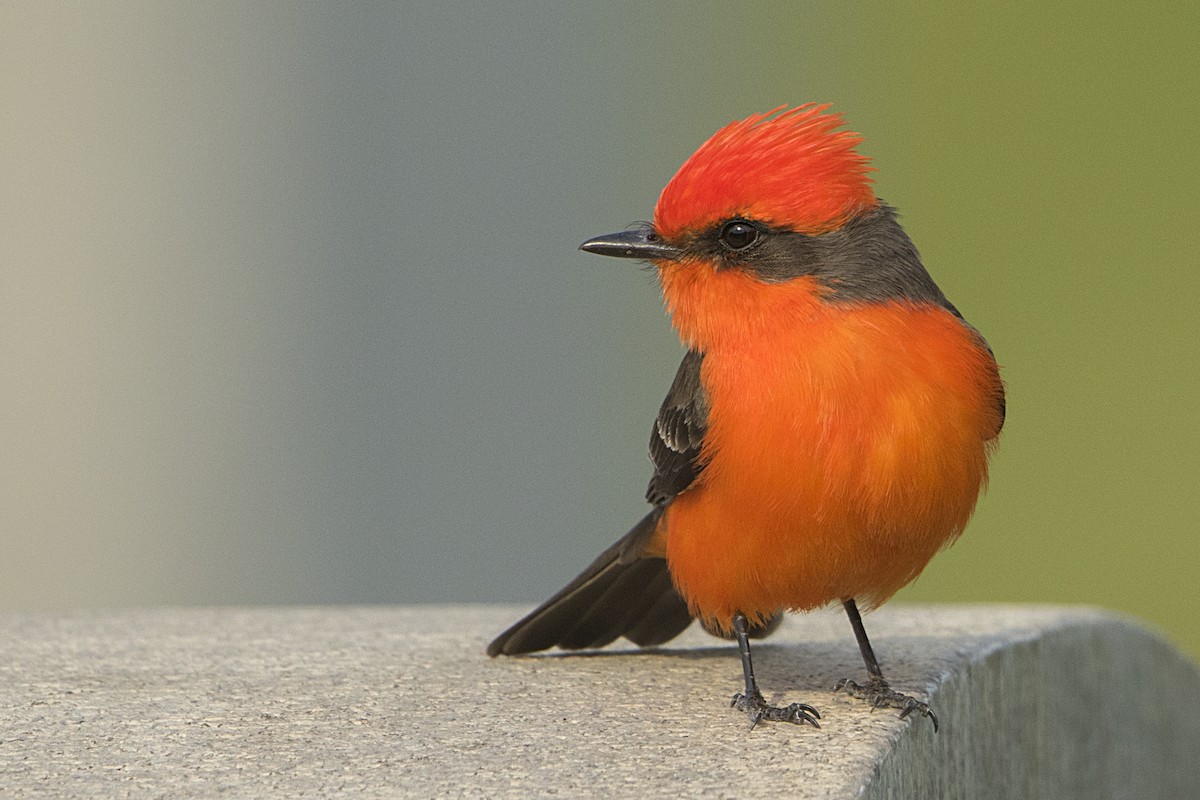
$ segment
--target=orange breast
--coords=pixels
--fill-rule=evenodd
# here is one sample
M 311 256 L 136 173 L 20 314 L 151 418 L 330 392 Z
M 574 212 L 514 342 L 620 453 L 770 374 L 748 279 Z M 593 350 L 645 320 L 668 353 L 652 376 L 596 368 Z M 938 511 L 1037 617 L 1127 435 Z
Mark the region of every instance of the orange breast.
M 715 320 L 720 338 L 687 327 L 693 318 L 710 325 L 727 307 L 705 314 L 679 293 L 667 294 L 683 337 L 706 352 L 701 375 L 710 403 L 705 469 L 698 484 L 675 499 L 666 513 L 667 554 L 672 576 L 694 613 L 725 627 L 739 610 L 754 620 L 783 609 L 805 610 L 850 597 L 869 607 L 881 603 L 914 578 L 938 550 L 956 538 L 966 524 L 987 476 L 987 454 L 1000 426 L 997 398 L 1002 390 L 994 361 L 971 330 L 942 308 L 902 303 L 842 305 L 817 301 L 811 286 L 795 286 L 784 324 L 781 307 L 761 318 L 768 324 L 731 327 Z M 782 303 L 779 285 L 762 288 Z

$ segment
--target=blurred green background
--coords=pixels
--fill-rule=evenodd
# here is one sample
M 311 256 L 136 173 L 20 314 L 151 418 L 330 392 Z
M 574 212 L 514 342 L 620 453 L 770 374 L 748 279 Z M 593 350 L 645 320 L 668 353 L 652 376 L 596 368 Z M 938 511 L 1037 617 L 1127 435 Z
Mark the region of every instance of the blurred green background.
M 896 206 L 940 286 L 993 344 L 1009 386 L 1009 417 L 988 493 L 966 535 L 899 598 L 910 601 L 1035 601 L 1097 604 L 1143 616 L 1198 656 L 1200 420 L 1196 405 L 1200 291 L 1199 8 L 1197 4 L 719 3 L 475 4 L 7 3 L 0 7 L 0 429 L 0 610 L 169 604 L 541 601 L 642 515 L 648 429 L 680 355 L 648 273 L 576 252 L 579 241 L 649 217 L 659 189 L 695 147 L 723 123 L 785 103 L 832 102 L 865 137 L 881 196 Z

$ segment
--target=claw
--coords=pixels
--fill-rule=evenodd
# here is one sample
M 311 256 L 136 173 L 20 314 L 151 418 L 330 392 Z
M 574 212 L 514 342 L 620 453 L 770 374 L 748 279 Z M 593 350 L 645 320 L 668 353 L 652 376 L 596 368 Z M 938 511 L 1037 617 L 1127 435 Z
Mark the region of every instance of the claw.
M 939 728 L 937 716 L 926 703 L 919 701 L 908 695 L 893 690 L 885 679 L 873 676 L 864 686 L 845 678 L 836 681 L 834 692 L 845 690 L 849 695 L 868 702 L 873 710 L 886 707 L 900 710 L 899 718 L 904 719 L 916 711 L 931 721 L 936 733 Z
M 748 696 L 739 692 L 732 697 L 731 706 L 746 713 L 749 717 L 751 731 L 762 720 L 782 722 L 789 722 L 795 724 L 810 724 L 816 728 L 820 728 L 819 720 L 821 716 L 818 710 L 809 704 L 795 703 L 782 708 L 769 705 L 759 693 Z
M 939 728 L 939 724 L 937 716 L 926 704 L 910 698 L 912 704 L 908 705 L 900 712 L 899 716 L 902 720 L 906 718 L 915 711 L 930 719 L 936 733 Z

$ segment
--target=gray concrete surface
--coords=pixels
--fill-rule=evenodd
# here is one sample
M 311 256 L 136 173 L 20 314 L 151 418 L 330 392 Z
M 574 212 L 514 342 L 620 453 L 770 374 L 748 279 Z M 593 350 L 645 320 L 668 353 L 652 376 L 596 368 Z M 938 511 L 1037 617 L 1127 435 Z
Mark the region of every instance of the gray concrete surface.
M 947 798 L 968 797 L 1191 797 L 1200 785 L 1200 675 L 1193 664 L 1136 623 L 1092 610 L 1037 607 L 896 607 L 865 619 L 885 668 L 896 686 L 930 698 L 943 723 L 937 735 L 926 720 L 904 720 L 829 691 L 838 676 L 862 674 L 849 624 L 833 610 L 794 618 L 756 652 L 756 665 L 769 700 L 814 703 L 824 715 L 822 730 L 767 723 L 750 732 L 743 716 L 727 707 L 741 677 L 735 648 L 694 630 L 663 650 L 489 660 L 482 653 L 485 642 L 526 608 L 435 607 L 199 609 L 0 615 L 0 797 L 597 797 Z

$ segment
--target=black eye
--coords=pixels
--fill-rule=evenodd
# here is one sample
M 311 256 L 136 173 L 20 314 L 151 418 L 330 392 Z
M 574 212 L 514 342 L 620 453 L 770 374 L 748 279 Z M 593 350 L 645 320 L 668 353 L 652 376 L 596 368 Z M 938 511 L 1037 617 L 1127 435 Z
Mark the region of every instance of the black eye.
M 742 250 L 748 247 L 756 241 L 759 235 L 759 229 L 750 223 L 745 221 L 734 220 L 725 224 L 721 230 L 719 238 L 722 244 L 732 250 Z

